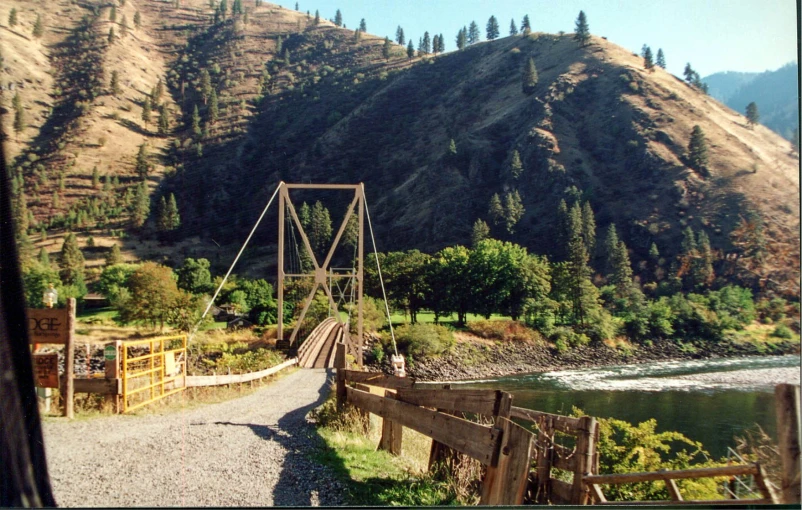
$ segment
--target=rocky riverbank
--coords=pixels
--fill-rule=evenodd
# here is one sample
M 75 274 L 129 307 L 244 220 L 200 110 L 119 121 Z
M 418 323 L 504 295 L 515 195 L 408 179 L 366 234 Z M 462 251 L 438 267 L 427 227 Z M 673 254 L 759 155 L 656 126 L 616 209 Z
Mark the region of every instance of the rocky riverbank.
M 753 355 L 779 355 L 799 353 L 799 344 L 780 343 L 761 349 L 752 344 L 739 344 L 726 342 L 717 344 L 705 344 L 683 347 L 674 341 L 665 340 L 629 349 L 613 348 L 603 345 L 578 347 L 562 352 L 549 345 L 518 342 L 497 343 L 464 341 L 458 342 L 453 351 L 440 357 L 421 360 L 407 360 L 408 375 L 424 381 L 445 381 L 488 378 L 514 374 L 626 364 L 632 364 L 664 361 L 739 357 Z M 385 362 L 381 367 L 374 364 L 367 369 L 391 373 L 390 365 Z

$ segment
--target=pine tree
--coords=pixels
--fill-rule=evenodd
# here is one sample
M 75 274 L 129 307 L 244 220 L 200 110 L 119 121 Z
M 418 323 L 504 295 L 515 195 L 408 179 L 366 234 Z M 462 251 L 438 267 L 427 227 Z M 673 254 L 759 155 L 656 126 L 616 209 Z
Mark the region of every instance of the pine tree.
M 758 123 L 760 118 L 757 106 L 755 102 L 750 102 L 746 108 L 746 114 L 748 125 L 753 128 Z
M 38 260 L 41 265 L 47 268 L 51 267 L 50 266 L 50 263 L 49 254 L 45 248 L 41 246 L 38 256 Z
M 150 97 L 146 96 L 143 102 L 141 117 L 146 126 L 148 125 L 151 117 L 151 106 Z
M 367 31 L 366 26 L 366 22 L 364 18 L 363 17 L 360 21 L 359 26 L 359 30 L 364 33 L 365 32 Z
M 29 212 L 27 206 L 27 197 L 25 196 L 24 189 L 20 189 L 16 195 L 14 203 L 13 213 L 14 223 L 16 229 L 16 233 L 18 238 L 22 235 L 27 234 L 27 231 L 30 225 L 29 216 Z
M 335 26 L 340 27 L 342 27 L 343 23 L 343 20 L 341 12 L 338 8 L 335 15 L 334 22 Z
M 237 14 L 242 14 L 243 10 L 242 8 L 242 4 L 241 0 L 233 0 L 232 7 L 232 15 Z
M 17 16 L 17 12 L 16 8 L 12 8 L 10 11 L 8 20 L 8 24 L 11 28 L 12 27 L 16 26 L 18 21 Z
M 530 20 L 528 15 L 524 15 L 524 16 L 521 23 L 521 31 L 523 35 L 529 35 L 531 32 L 531 25 Z
M 693 230 L 689 225 L 683 231 L 683 238 L 681 242 L 682 254 L 687 255 L 694 256 L 697 251 L 697 246 Z
M 644 66 L 645 70 L 652 70 L 654 66 L 653 56 L 651 48 L 645 45 L 643 54 Z
M 106 254 L 105 263 L 106 266 L 110 266 L 118 264 L 122 262 L 122 258 L 119 246 L 118 244 L 114 243 L 111 247 L 108 253 Z
M 518 29 L 515 23 L 514 19 L 511 19 L 509 33 L 510 36 L 515 36 L 519 34 Z
M 523 217 L 525 210 L 523 206 L 521 198 L 517 190 L 514 190 L 505 196 L 505 205 L 504 209 L 505 223 L 507 230 L 510 234 L 514 233 L 514 227 L 520 220 Z
M 115 38 L 114 27 L 112 27 L 114 26 L 110 27 L 107 40 L 109 45 L 113 44 Z
M 196 137 L 200 136 L 202 132 L 200 124 L 200 117 L 198 107 L 195 103 L 191 120 L 192 120 L 192 124 L 191 128 L 193 133 Z
M 428 31 L 427 30 L 424 34 L 422 41 L 422 47 L 418 49 L 424 54 L 429 54 L 431 51 L 431 41 L 430 36 Z
M 684 77 L 687 83 L 691 84 L 694 82 L 694 78 L 696 74 L 696 73 L 692 68 L 690 63 L 686 63 L 686 65 L 683 72 Z
M 535 92 L 539 77 L 537 71 L 533 58 L 529 56 L 523 70 L 522 83 L 522 89 L 525 94 L 532 94 Z
M 415 51 L 413 43 L 411 39 L 410 39 L 408 43 L 407 50 L 407 55 L 409 59 L 412 59 L 415 55 Z
M 695 125 L 693 128 L 690 139 L 688 149 L 688 160 L 689 166 L 693 169 L 703 173 L 707 172 L 708 157 L 706 140 L 703 132 L 699 125 Z
M 109 19 L 112 23 L 116 23 L 116 17 L 117 13 L 115 5 L 112 5 L 110 10 Z
M 139 150 L 136 159 L 135 166 L 135 170 L 140 179 L 144 181 L 146 179 L 149 172 L 149 168 L 147 160 L 148 156 L 145 143 L 144 143 L 139 146 Z
M 146 183 L 143 181 L 137 186 L 135 194 L 133 210 L 131 216 L 131 220 L 133 228 L 141 228 L 145 223 L 150 212 L 150 202 L 148 190 Z
M 218 119 L 218 113 L 219 115 L 218 106 L 218 100 L 216 92 L 213 88 L 210 97 L 208 112 L 208 116 L 207 120 L 210 124 L 214 124 Z
M 518 151 L 517 149 L 512 152 L 510 167 L 510 173 L 514 179 L 518 179 L 522 175 L 523 171 L 523 165 Z
M 439 35 L 435 34 L 432 39 L 432 51 L 435 55 L 438 53 L 440 44 L 439 41 Z
M 468 45 L 472 45 L 480 42 L 481 38 L 478 26 L 475 21 L 472 21 L 469 27 L 467 34 L 467 41 Z
M 397 27 L 395 41 L 396 39 L 397 44 L 401 45 L 405 45 L 405 37 L 403 28 L 400 25 Z
M 93 166 L 92 177 L 92 187 L 96 189 L 98 188 L 100 183 L 100 179 L 99 172 L 97 166 Z
M 482 219 L 477 219 L 473 226 L 472 233 L 472 246 L 475 247 L 482 241 L 489 238 L 490 232 L 489 226 Z
M 462 50 L 466 47 L 467 41 L 467 31 L 466 27 L 459 30 L 456 39 L 456 43 L 458 50 Z
M 623 241 L 618 241 L 613 258 L 613 269 L 610 278 L 610 282 L 616 287 L 616 296 L 620 298 L 629 298 L 633 289 L 633 283 L 632 278 L 633 274 L 631 264 L 626 246 Z
M 490 41 L 494 40 L 499 37 L 500 31 L 498 22 L 495 16 L 492 14 L 487 23 L 486 28 L 487 39 Z
M 385 37 L 384 43 L 382 49 L 382 54 L 385 59 L 389 59 L 391 55 L 392 45 L 391 41 L 390 41 L 389 37 Z
M 437 48 L 438 53 L 442 53 L 445 52 L 445 42 L 443 34 L 439 34 L 438 43 L 438 50 Z
M 38 14 L 33 27 L 32 35 L 37 38 L 41 38 L 44 33 L 44 26 L 40 14 Z
M 167 209 L 167 204 L 166 200 L 164 196 L 162 196 L 159 201 L 157 212 L 157 230 L 160 232 L 165 232 L 168 230 Z
M 320 21 L 320 17 L 319 12 L 317 9 L 315 12 L 314 23 L 315 25 L 319 25 Z
M 596 244 L 596 223 L 594 214 L 589 202 L 586 201 L 583 205 L 582 210 L 582 236 L 588 253 L 591 258 L 594 256 Z
M 15 112 L 13 126 L 14 131 L 18 135 L 24 131 L 26 127 L 24 109 L 22 105 L 20 96 L 18 91 L 14 96 L 13 103 Z
M 451 158 L 456 157 L 457 153 L 457 147 L 454 138 L 450 139 L 449 146 L 447 151 L 447 155 Z
M 500 198 L 498 194 L 494 194 L 491 198 L 488 213 L 494 225 L 498 225 L 502 221 L 504 220 L 505 212 Z
M 154 108 L 160 103 L 163 93 L 163 86 L 161 78 L 159 78 L 156 85 L 154 87 L 151 92 L 151 103 Z
M 139 11 L 136 11 L 133 20 L 134 18 L 134 24 L 136 28 L 140 28 L 141 26 L 141 15 Z
M 65 285 L 81 285 L 84 280 L 84 267 L 85 259 L 78 245 L 77 239 L 74 233 L 68 232 L 65 237 L 59 257 L 58 262 L 60 270 L 60 278 Z
M 653 242 L 650 247 L 649 252 L 649 258 L 656 262 L 658 261 L 660 257 L 660 253 L 656 243 Z
M 696 287 L 706 287 L 710 285 L 715 278 L 714 270 L 712 265 L 713 259 L 713 254 L 708 236 L 703 229 L 698 233 L 697 240 L 697 248 L 698 256 L 693 260 L 692 271 L 693 280 Z
M 659 48 L 657 53 L 656 60 L 656 64 L 663 69 L 667 68 L 666 67 L 666 64 L 664 52 L 663 52 L 662 48 Z
M 580 43 L 580 47 L 586 47 L 590 41 L 590 36 L 589 27 L 585 13 L 581 10 L 576 20 L 575 27 L 576 25 L 574 39 Z
M 331 238 L 332 230 L 330 215 L 328 209 L 318 200 L 311 209 L 311 213 L 309 233 L 309 238 L 312 249 L 319 253 L 329 248 L 328 244 Z
M 361 39 L 361 34 L 362 32 L 358 29 L 354 31 L 354 43 L 358 43 Z
M 179 211 L 177 205 L 176 199 L 173 193 L 170 193 L 169 199 L 168 199 L 166 212 L 167 218 L 167 224 L 168 230 L 175 230 L 179 227 L 181 223 Z
M 167 110 L 166 105 L 161 105 L 160 112 L 158 122 L 158 133 L 161 135 L 167 135 L 169 131 L 169 119 Z
M 111 94 L 114 96 L 118 96 L 121 92 L 121 88 L 120 88 L 118 71 L 114 70 L 116 71 L 112 71 L 110 87 L 111 89 Z
M 207 103 L 212 90 L 211 83 L 211 79 L 208 70 L 204 68 L 201 72 L 200 89 L 201 96 L 205 106 Z
M 604 242 L 605 266 L 605 274 L 609 276 L 613 273 L 615 266 L 615 260 L 617 253 L 619 243 L 619 239 L 615 225 L 612 222 L 608 227 Z
M 124 14 L 123 16 L 120 25 L 120 32 L 121 38 L 125 38 L 127 35 L 127 31 L 129 27 L 128 24 L 127 18 Z
M 219 11 L 223 19 L 226 19 L 227 15 L 228 8 L 228 4 L 227 0 L 221 0 L 221 2 L 219 6 Z

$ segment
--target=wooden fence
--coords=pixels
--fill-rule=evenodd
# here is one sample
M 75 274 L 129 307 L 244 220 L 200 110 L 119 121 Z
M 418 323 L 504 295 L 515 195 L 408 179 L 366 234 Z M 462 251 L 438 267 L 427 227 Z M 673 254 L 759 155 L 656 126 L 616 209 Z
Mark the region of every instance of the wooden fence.
M 512 395 L 498 390 L 462 390 L 421 388 L 414 379 L 342 369 L 337 370 L 337 405 L 341 410 L 347 403 L 366 413 L 371 413 L 383 418 L 379 448 L 398 455 L 402 452 L 403 426 L 421 433 L 433 440 L 429 466 L 448 456 L 443 451 L 450 449 L 477 460 L 485 466 L 480 505 L 519 505 L 525 503 L 585 505 L 589 504 L 642 505 L 680 504 L 745 505 L 799 502 L 799 390 L 777 390 L 777 395 L 792 395 L 783 399 L 778 396 L 778 416 L 782 407 L 785 418 L 779 419 L 782 446 L 787 443 L 791 445 L 783 456 L 786 465 L 783 483 L 783 494 L 778 494 L 767 481 L 762 467 L 756 464 L 670 471 L 600 475 L 598 450 L 599 424 L 594 417 L 568 417 L 512 406 Z M 761 497 L 756 499 L 684 501 L 675 479 L 728 477 L 752 474 Z M 663 480 L 671 497 L 670 501 L 607 501 L 602 490 L 603 485 L 644 482 Z M 491 418 L 492 426 L 464 419 L 465 414 Z M 533 423 L 534 432 L 516 424 L 513 420 Z M 382 394 L 375 394 L 370 387 L 377 389 Z

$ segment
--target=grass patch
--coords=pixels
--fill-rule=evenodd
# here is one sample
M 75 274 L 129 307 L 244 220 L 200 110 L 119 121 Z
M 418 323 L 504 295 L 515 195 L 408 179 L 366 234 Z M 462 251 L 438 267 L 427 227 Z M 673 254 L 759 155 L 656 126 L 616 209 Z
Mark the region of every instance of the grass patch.
M 497 320 L 476 320 L 467 324 L 467 330 L 476 335 L 482 338 L 499 340 L 505 342 L 520 342 L 537 343 L 543 340 L 540 334 L 536 331 L 527 327 L 520 322 L 509 320 L 495 319 Z
M 406 324 L 410 322 L 409 316 L 402 313 L 395 312 L 391 314 L 391 320 L 394 326 L 402 324 Z M 434 323 L 435 315 L 431 312 L 419 312 L 417 315 L 417 321 L 420 323 Z M 457 323 L 457 314 L 451 314 L 453 315 L 441 316 L 439 320 L 439 324 L 450 325 L 456 327 Z M 472 314 L 467 314 L 466 319 L 467 322 L 482 321 L 486 320 L 484 316 Z M 510 320 L 510 317 L 498 314 L 492 314 L 489 321 Z

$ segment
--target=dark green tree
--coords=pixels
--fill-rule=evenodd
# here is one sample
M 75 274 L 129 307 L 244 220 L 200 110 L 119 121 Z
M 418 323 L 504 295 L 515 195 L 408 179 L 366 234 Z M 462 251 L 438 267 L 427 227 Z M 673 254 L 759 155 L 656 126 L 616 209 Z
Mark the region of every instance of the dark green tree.
M 487 23 L 486 27 L 486 31 L 487 39 L 490 41 L 494 40 L 499 37 L 500 31 L 498 22 L 495 16 L 492 14 Z
M 354 43 L 358 43 L 361 39 L 361 36 L 362 32 L 358 29 L 354 31 Z
M 77 238 L 73 232 L 68 232 L 64 240 L 58 259 L 60 278 L 65 285 L 81 285 L 84 281 L 84 267 L 85 259 L 78 245 Z
M 338 8 L 335 15 L 334 22 L 335 26 L 340 27 L 342 27 L 343 23 L 343 20 L 341 12 Z
M 489 238 L 490 232 L 489 226 L 482 219 L 477 219 L 473 226 L 472 232 L 472 236 L 471 241 L 474 248 L 482 241 Z
M 163 136 L 168 134 L 169 130 L 169 118 L 167 110 L 166 105 L 163 104 L 160 109 L 160 112 L 158 122 L 158 133 Z
M 367 31 L 366 26 L 366 22 L 364 18 L 363 17 L 360 21 L 359 26 L 359 30 L 364 33 Z
M 113 44 L 115 37 L 114 26 L 110 27 L 108 34 L 107 41 L 109 45 Z
M 400 25 L 397 27 L 395 41 L 400 45 L 405 45 L 406 39 L 405 41 L 405 36 L 403 28 Z
M 666 64 L 664 52 L 663 52 L 662 48 L 659 48 L 657 53 L 656 60 L 656 65 L 664 69 L 666 68 Z
M 707 143 L 703 132 L 699 125 L 694 125 L 690 138 L 688 149 L 688 160 L 689 166 L 693 169 L 703 173 L 707 173 L 708 158 Z
M 97 166 L 93 166 L 92 177 L 92 187 L 96 189 L 98 188 L 100 183 L 100 179 L 99 172 Z
M 441 53 L 445 52 L 445 42 L 443 34 L 441 33 L 438 38 L 438 44 L 437 53 Z
M 439 51 L 440 44 L 439 39 L 439 35 L 435 34 L 432 39 L 432 52 L 436 55 Z
M 419 52 L 422 52 L 423 54 L 427 54 L 431 53 L 431 41 L 430 36 L 428 31 L 427 30 L 424 34 L 422 41 L 422 45 L 419 49 Z
M 686 65 L 683 72 L 684 77 L 687 83 L 691 84 L 694 82 L 694 78 L 696 75 L 696 73 L 692 68 L 690 63 L 686 63 Z
M 40 14 L 37 14 L 37 17 L 33 26 L 32 35 L 37 38 L 41 38 L 44 33 L 44 25 Z
M 510 234 L 514 233 L 514 227 L 520 220 L 523 217 L 525 210 L 523 206 L 521 198 L 517 190 L 514 190 L 505 196 L 504 213 L 505 226 Z
M 110 87 L 111 89 L 111 94 L 114 96 L 118 96 L 121 92 L 119 81 L 118 71 L 112 71 Z
M 522 89 L 525 94 L 531 94 L 535 92 L 538 81 L 538 73 L 533 58 L 529 56 L 523 70 L 522 83 Z
M 610 283 L 614 285 L 616 290 L 616 297 L 621 298 L 629 298 L 633 291 L 632 271 L 631 264 L 626 246 L 623 241 L 619 241 L 614 253 L 612 263 L 612 272 L 609 276 Z
M 519 34 L 518 29 L 515 23 L 514 19 L 511 19 L 509 33 L 510 36 L 515 36 Z
M 759 123 L 760 116 L 759 115 L 758 108 L 755 102 L 750 102 L 746 107 L 746 114 L 748 125 L 752 127 Z
M 139 148 L 135 163 L 135 170 L 140 179 L 144 181 L 147 177 L 149 172 L 149 166 L 147 160 L 148 155 L 145 143 L 144 143 L 139 146 Z
M 513 178 L 516 179 L 520 178 L 524 170 L 520 155 L 517 149 L 512 152 L 510 167 L 510 172 Z
M 200 122 L 200 117 L 198 107 L 196 103 L 194 106 L 191 120 L 192 122 L 191 128 L 194 135 L 198 138 L 202 133 Z
M 531 32 L 531 25 L 530 20 L 528 15 L 524 15 L 524 16 L 521 22 L 521 31 L 523 35 L 529 35 Z
M 162 232 L 166 232 L 168 230 L 167 221 L 167 205 L 166 200 L 164 196 L 160 197 L 160 198 L 157 210 L 157 227 L 158 231 Z
M 109 20 L 113 23 L 117 22 L 116 21 L 116 14 L 117 16 L 116 6 L 112 4 L 109 15 Z
M 141 228 L 145 223 L 150 212 L 150 203 L 149 192 L 146 184 L 143 180 L 137 187 L 135 192 L 133 208 L 131 215 L 131 223 L 134 228 Z
M 38 261 L 42 266 L 49 267 L 50 265 L 49 253 L 48 252 L 44 247 L 41 247 L 38 256 Z
M 415 49 L 412 40 L 410 39 L 408 43 L 407 50 L 407 55 L 409 59 L 412 59 L 415 55 Z
M 651 48 L 645 45 L 643 53 L 644 67 L 647 70 L 652 70 L 654 66 L 653 54 Z
M 167 202 L 166 213 L 166 222 L 167 230 L 175 230 L 179 227 L 181 223 L 179 211 L 177 205 L 176 199 L 174 194 L 170 192 L 169 198 Z
M 11 28 L 12 27 L 16 26 L 18 22 L 17 16 L 17 12 L 16 8 L 12 8 L 10 11 L 8 19 L 8 24 Z
M 312 249 L 317 253 L 321 253 L 329 248 L 329 244 L 332 234 L 332 225 L 329 211 L 319 200 L 312 206 L 310 218 L 310 226 L 307 232 Z
M 151 116 L 151 104 L 150 97 L 146 96 L 143 102 L 141 117 L 146 127 L 149 123 Z
M 201 294 L 211 292 L 214 288 L 212 284 L 210 269 L 210 261 L 204 258 L 195 259 L 187 257 L 180 268 L 176 269 L 177 282 L 178 288 L 185 290 L 193 294 Z
M 139 11 L 136 11 L 133 20 L 134 20 L 134 24 L 136 28 L 140 28 L 141 26 L 141 15 Z
M 583 205 L 582 210 L 582 236 L 588 253 L 591 258 L 594 256 L 596 244 L 596 223 L 594 214 L 589 202 L 585 201 Z
M 505 217 L 505 212 L 500 198 L 498 194 L 494 194 L 491 198 L 490 201 L 488 213 L 495 226 L 503 221 Z
M 106 266 L 110 266 L 118 264 L 122 262 L 122 258 L 119 246 L 116 242 L 110 248 L 107 254 L 106 253 L 105 264 Z
M 154 108 L 159 105 L 164 92 L 161 78 L 159 78 L 156 85 L 154 87 L 151 92 L 151 103 Z
M 576 20 L 575 25 L 575 31 L 574 40 L 578 41 L 581 47 L 587 46 L 590 41 L 590 36 L 589 27 L 585 13 L 581 10 Z
M 478 43 L 481 39 L 480 32 L 478 26 L 475 21 L 472 21 L 469 26 L 467 34 L 467 39 L 468 45 L 472 45 Z
M 201 72 L 200 85 L 200 90 L 201 96 L 205 105 L 206 105 L 211 94 L 212 90 L 211 83 L 211 79 L 208 70 L 204 68 Z
M 462 50 L 466 47 L 467 43 L 467 29 L 468 28 L 464 27 L 459 30 L 456 39 L 456 43 L 458 50 Z
M 382 49 L 382 54 L 385 59 L 389 59 L 391 55 L 392 46 L 392 42 L 390 41 L 389 37 L 385 37 L 384 43 Z
M 235 14 L 242 14 L 243 12 L 242 4 L 241 0 L 233 0 L 232 5 L 232 15 Z
M 18 137 L 25 129 L 26 125 L 24 110 L 18 91 L 14 97 L 13 104 L 15 113 L 14 118 L 13 124 L 13 128 Z
M 219 114 L 218 107 L 218 100 L 216 92 L 213 88 L 210 97 L 207 122 L 213 125 L 218 119 L 218 115 Z
M 604 240 L 605 269 L 604 274 L 609 277 L 614 272 L 616 263 L 616 257 L 618 253 L 619 239 L 615 225 L 612 222 L 608 227 Z
M 715 280 L 715 275 L 713 267 L 713 254 L 709 239 L 705 231 L 701 229 L 697 236 L 697 255 L 692 264 L 692 274 L 694 283 L 696 287 L 707 287 Z
M 315 11 L 314 23 L 315 25 L 319 25 L 320 21 L 320 15 L 318 10 Z

